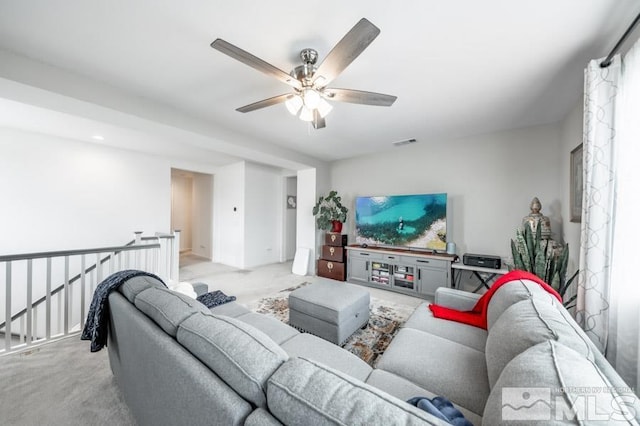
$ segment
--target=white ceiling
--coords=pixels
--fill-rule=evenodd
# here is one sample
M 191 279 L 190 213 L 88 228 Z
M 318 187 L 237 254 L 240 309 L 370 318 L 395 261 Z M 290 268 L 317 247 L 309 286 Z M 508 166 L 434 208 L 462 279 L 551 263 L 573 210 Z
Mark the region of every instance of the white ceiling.
M 640 10 L 638 0 L 540 0 L 533 2 L 502 0 L 405 1 L 361 0 L 347 2 L 335 0 L 307 3 L 242 1 L 73 0 L 0 0 L 0 49 L 28 60 L 34 68 L 49 65 L 82 79 L 85 89 L 88 81 L 146 102 L 151 117 L 154 109 L 169 109 L 191 120 L 182 120 L 184 130 L 192 131 L 196 122 L 218 131 L 217 139 L 253 149 L 280 149 L 285 158 L 291 151 L 327 161 L 391 149 L 391 142 L 415 137 L 421 143 L 432 143 L 458 137 L 559 121 L 581 101 L 583 68 L 590 59 L 605 56 Z M 321 60 L 349 29 L 364 16 L 381 29 L 381 34 L 330 86 L 393 94 L 399 98 L 391 108 L 335 103 L 325 129 L 315 130 L 289 114 L 282 104 L 245 114 L 234 111 L 237 107 L 289 91 L 288 86 L 208 47 L 218 36 L 288 72 L 299 64 L 298 53 L 305 46 L 317 49 Z M 77 93 L 52 78 L 46 89 L 79 98 Z M 36 78 L 29 72 L 4 74 L 0 63 L 0 76 L 28 83 Z M 86 91 L 81 97 L 101 105 L 101 98 Z M 229 152 L 228 162 L 243 155 L 238 152 Z

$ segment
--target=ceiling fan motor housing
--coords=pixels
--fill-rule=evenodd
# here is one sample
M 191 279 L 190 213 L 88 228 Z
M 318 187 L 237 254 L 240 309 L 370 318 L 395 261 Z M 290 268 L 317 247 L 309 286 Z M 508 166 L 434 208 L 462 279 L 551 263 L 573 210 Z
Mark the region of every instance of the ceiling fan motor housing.
M 300 57 L 303 63 L 303 64 L 296 67 L 291 71 L 290 75 L 297 79 L 302 83 L 304 87 L 308 87 L 312 85 L 312 81 L 311 80 L 316 70 L 315 64 L 316 64 L 318 57 L 318 53 L 315 49 L 307 48 L 300 51 Z

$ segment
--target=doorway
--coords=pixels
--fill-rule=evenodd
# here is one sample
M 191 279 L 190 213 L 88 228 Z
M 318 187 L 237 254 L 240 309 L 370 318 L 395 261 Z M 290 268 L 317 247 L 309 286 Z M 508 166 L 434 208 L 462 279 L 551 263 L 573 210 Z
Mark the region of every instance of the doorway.
M 296 231 L 297 221 L 296 217 L 297 213 L 297 177 L 295 176 L 285 177 L 285 198 L 284 231 L 284 241 L 283 256 L 285 261 L 293 260 L 296 252 L 296 240 L 297 236 Z
M 213 239 L 213 175 L 171 168 L 171 229 L 177 229 L 181 231 L 180 254 L 189 254 L 208 259 L 213 259 L 212 245 Z

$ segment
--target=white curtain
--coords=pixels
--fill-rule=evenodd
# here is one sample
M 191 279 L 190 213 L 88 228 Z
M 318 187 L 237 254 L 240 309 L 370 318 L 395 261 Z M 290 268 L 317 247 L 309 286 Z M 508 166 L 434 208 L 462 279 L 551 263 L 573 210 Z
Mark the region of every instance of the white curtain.
M 640 142 L 640 40 L 623 58 L 617 57 L 609 68 L 599 68 L 600 61 L 591 61 L 585 72 L 584 161 L 583 204 L 577 310 L 576 319 L 628 384 L 638 390 L 638 359 L 640 335 L 640 286 L 635 265 L 640 225 L 637 220 L 640 180 L 639 146 Z
M 612 64 L 606 68 L 600 68 L 600 60 L 592 60 L 585 71 L 583 156 L 583 208 L 581 226 L 581 239 L 576 314 L 577 321 L 603 353 L 607 344 L 609 321 L 610 279 L 613 233 L 613 212 L 615 192 L 615 118 L 616 102 L 620 77 L 620 58 L 616 56 Z
M 622 72 L 616 110 L 617 150 L 616 171 L 617 177 L 611 283 L 611 317 L 615 319 L 609 326 L 609 340 L 606 350 L 607 357 L 626 382 L 638 392 L 640 385 L 638 381 L 640 332 L 640 284 L 638 278 L 638 239 L 640 235 L 640 228 L 637 220 L 640 206 L 640 147 L 640 40 L 625 56 L 622 62 Z

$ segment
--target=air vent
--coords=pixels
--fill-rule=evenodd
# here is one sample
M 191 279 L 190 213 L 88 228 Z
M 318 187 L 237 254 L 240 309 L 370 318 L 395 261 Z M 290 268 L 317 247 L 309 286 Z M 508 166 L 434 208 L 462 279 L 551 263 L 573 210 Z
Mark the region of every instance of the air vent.
M 391 145 L 398 146 L 396 147 L 410 144 L 418 142 L 417 141 L 417 140 L 412 138 L 412 139 L 403 140 L 394 142 Z

